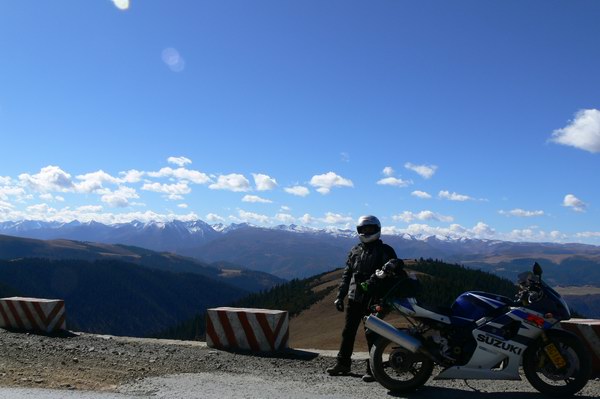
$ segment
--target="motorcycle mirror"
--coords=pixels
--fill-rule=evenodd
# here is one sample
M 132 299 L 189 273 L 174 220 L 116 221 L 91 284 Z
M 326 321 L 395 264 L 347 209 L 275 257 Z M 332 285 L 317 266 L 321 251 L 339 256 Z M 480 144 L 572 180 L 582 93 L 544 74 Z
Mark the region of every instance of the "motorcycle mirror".
M 536 262 L 535 262 L 533 266 L 533 271 L 534 275 L 535 275 L 541 278 L 542 273 L 542 269 L 540 265 Z

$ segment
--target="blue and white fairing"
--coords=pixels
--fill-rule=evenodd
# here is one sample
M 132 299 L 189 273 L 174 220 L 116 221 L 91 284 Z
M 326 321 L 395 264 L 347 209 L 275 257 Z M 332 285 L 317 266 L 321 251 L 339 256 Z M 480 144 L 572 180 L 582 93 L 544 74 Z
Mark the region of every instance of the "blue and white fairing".
M 508 298 L 483 292 L 478 292 L 474 291 L 461 294 L 455 301 L 450 309 L 440 310 L 441 309 L 430 310 L 419 305 L 415 298 L 399 298 L 393 301 L 394 307 L 400 312 L 413 317 L 432 319 L 447 324 L 462 326 L 476 321 L 484 317 L 488 317 L 503 314 L 507 312 L 512 301 Z
M 486 316 L 501 314 L 505 312 L 513 301 L 509 298 L 484 292 L 472 291 L 461 294 L 450 307 L 454 316 L 466 318 L 473 320 L 478 320 Z
M 489 293 L 472 291 L 464 293 L 458 297 L 450 308 L 443 311 L 427 309 L 419 305 L 415 298 L 398 298 L 392 302 L 394 307 L 402 313 L 412 317 L 433 320 L 451 326 L 473 328 L 470 332 L 477 346 L 467 364 L 449 367 L 441 372 L 435 379 L 452 379 L 456 378 L 479 379 L 499 379 L 520 380 L 519 368 L 524 350 L 545 330 L 553 327 L 560 320 L 548 316 L 528 307 L 515 306 L 514 301 L 506 297 Z M 548 299 L 553 302 L 564 303 L 559 296 L 549 294 Z M 537 310 L 546 309 L 549 305 L 546 303 Z M 498 364 L 502 364 L 502 368 L 497 368 Z
M 549 313 L 541 313 L 548 308 L 548 303 L 539 306 L 510 306 L 511 302 L 508 298 L 501 297 L 494 300 L 490 294 L 472 293 L 466 293 L 467 297 L 470 304 L 463 309 L 468 309 L 473 303 L 472 299 L 476 299 L 476 309 L 485 308 L 481 314 L 475 312 L 477 316 L 484 315 L 476 321 L 477 327 L 473 329 L 472 334 L 477 346 L 468 363 L 462 366 L 451 367 L 441 372 L 435 379 L 467 378 L 478 379 L 505 379 L 520 380 L 519 368 L 524 351 L 541 335 L 543 331 L 551 328 L 560 320 Z M 549 301 L 560 304 L 565 302 L 558 296 L 548 295 Z M 497 368 L 499 364 L 503 364 L 501 368 Z

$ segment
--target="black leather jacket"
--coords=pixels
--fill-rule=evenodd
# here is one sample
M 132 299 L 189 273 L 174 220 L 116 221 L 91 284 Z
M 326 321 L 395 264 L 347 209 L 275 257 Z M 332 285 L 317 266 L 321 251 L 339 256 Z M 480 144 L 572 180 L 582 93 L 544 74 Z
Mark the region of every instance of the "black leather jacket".
M 348 256 L 339 289 L 337 298 L 342 299 L 347 295 L 350 300 L 363 303 L 367 302 L 369 298 L 365 294 L 359 287 L 360 284 L 368 279 L 375 271 L 383 266 L 388 261 L 397 257 L 393 248 L 379 240 L 366 244 L 360 243 L 352 248 Z

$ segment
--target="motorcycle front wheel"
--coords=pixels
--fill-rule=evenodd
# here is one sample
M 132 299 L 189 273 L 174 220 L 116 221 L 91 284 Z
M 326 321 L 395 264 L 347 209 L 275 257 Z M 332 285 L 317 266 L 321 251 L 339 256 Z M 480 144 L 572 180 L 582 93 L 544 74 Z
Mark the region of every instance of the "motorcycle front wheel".
M 393 392 L 408 392 L 413 391 L 426 383 L 433 371 L 434 365 L 433 361 L 423 355 L 413 353 L 383 337 L 379 337 L 375 342 L 370 352 L 370 366 L 374 377 L 381 385 Z
M 527 349 L 523 358 L 523 368 L 526 378 L 536 390 L 548 396 L 559 397 L 570 396 L 581 390 L 589 380 L 591 369 L 591 360 L 584 346 L 576 336 L 563 332 L 555 330 L 549 337 L 554 346 L 560 353 L 566 362 L 565 366 L 557 368 L 551 360 L 544 348 L 548 343 L 539 340 Z

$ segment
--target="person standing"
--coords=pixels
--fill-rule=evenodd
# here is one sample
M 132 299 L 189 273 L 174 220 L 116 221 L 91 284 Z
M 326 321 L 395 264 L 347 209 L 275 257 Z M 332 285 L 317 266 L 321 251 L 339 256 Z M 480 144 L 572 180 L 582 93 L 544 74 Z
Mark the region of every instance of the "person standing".
M 396 259 L 396 253 L 392 247 L 382 242 L 380 238 L 381 232 L 381 224 L 378 218 L 372 215 L 366 215 L 359 218 L 357 224 L 357 231 L 360 243 L 353 247 L 348 256 L 336 299 L 334 303 L 337 310 L 345 313 L 345 323 L 342 333 L 342 338 L 335 365 L 326 370 L 331 376 L 346 375 L 351 372 L 351 358 L 353 351 L 356 334 L 362 318 L 369 313 L 369 303 L 371 299 L 370 295 L 361 288 L 361 283 L 367 281 L 376 270 L 382 268 L 390 259 Z M 368 361 L 367 362 L 367 370 L 362 381 L 369 382 L 374 381 Z M 373 343 L 373 334 L 366 333 L 369 351 Z M 348 295 L 347 307 L 344 306 L 344 298 Z

